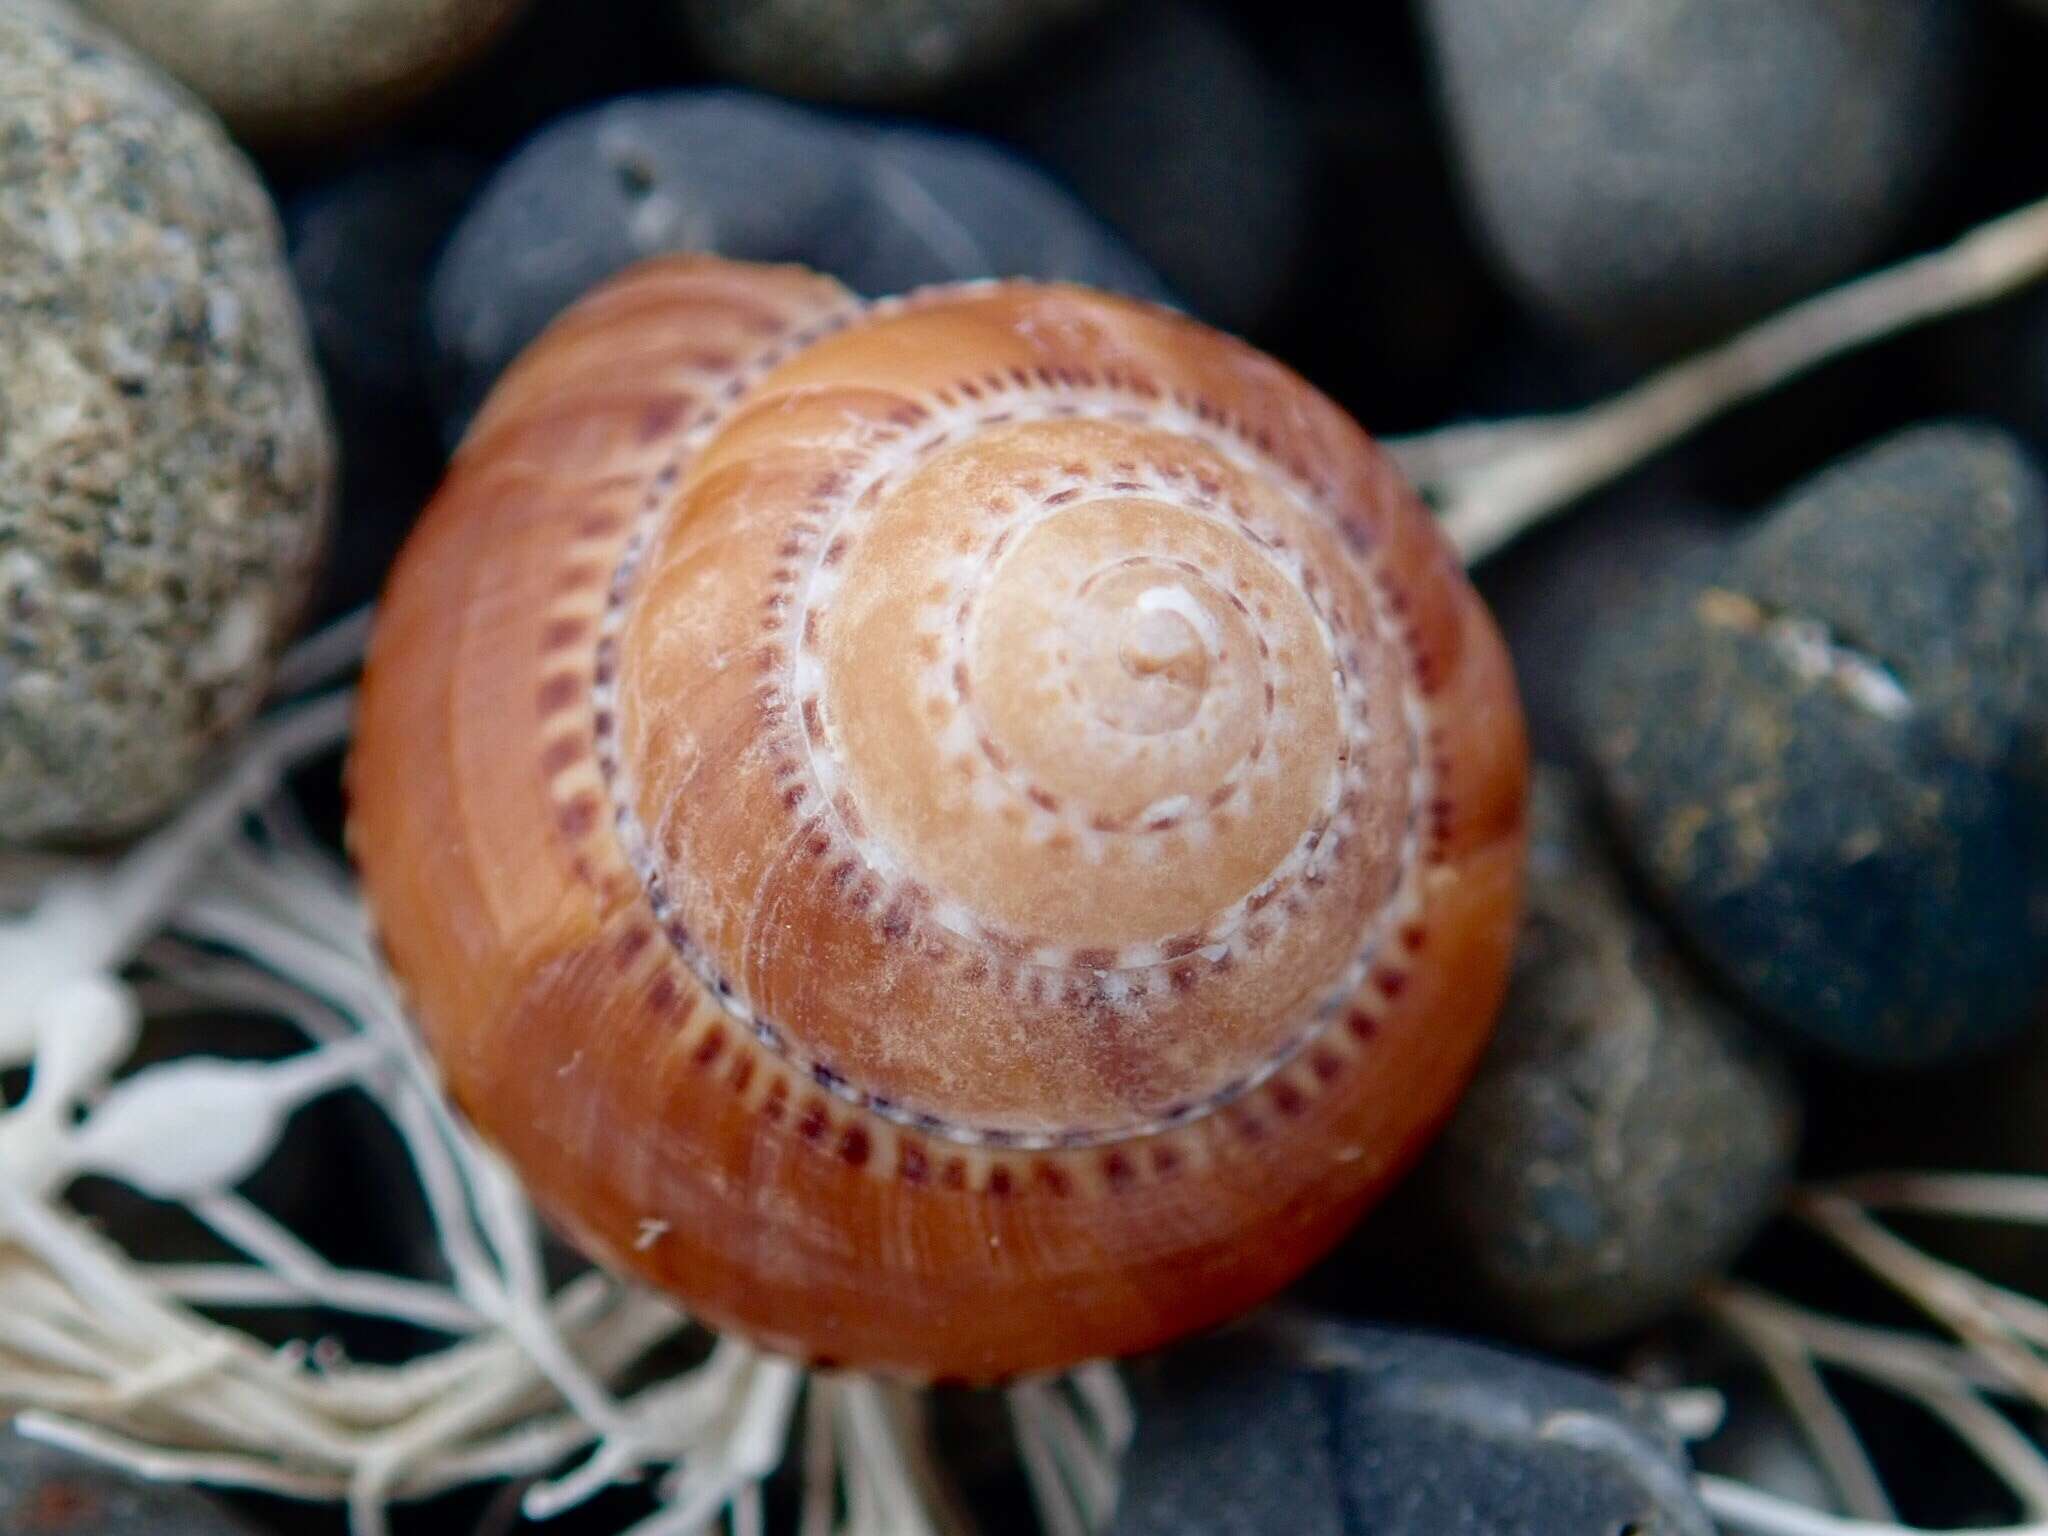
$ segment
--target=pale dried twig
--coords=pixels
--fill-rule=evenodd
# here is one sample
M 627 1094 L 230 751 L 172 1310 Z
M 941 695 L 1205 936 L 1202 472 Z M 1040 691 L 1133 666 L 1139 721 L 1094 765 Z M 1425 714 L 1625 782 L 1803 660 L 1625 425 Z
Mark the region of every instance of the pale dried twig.
M 1454 426 L 1389 443 L 1406 469 L 1438 506 L 1444 528 L 1469 565 L 1482 560 L 1558 510 L 1624 474 L 1725 412 L 1841 355 L 1929 320 L 1993 301 L 2048 275 L 2048 199 L 1983 223 L 1943 249 L 1915 257 L 1807 299 L 1590 407 L 1546 417 Z

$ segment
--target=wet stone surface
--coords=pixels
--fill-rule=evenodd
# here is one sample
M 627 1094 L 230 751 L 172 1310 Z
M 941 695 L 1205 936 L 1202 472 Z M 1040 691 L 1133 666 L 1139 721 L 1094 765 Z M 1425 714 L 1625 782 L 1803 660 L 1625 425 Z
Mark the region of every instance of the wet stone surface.
M 780 93 L 850 102 L 879 103 L 912 101 L 969 80 L 1044 42 L 1064 24 L 1103 7 L 1105 0 L 663 0 L 675 23 L 720 73 Z
M 562 309 L 597 283 L 639 259 L 672 251 L 708 251 L 736 259 L 803 263 L 871 296 L 895 295 L 929 283 L 1003 274 L 1068 279 L 1160 300 L 1167 291 L 1145 264 L 1049 178 L 1012 154 L 973 138 L 840 116 L 738 91 L 685 91 L 622 99 L 552 125 L 493 176 L 453 235 L 429 290 L 429 321 L 445 429 L 451 442 L 504 366 Z
M 1635 865 L 1689 937 L 1754 1008 L 1803 1040 L 1874 1064 L 1931 1062 L 1999 1044 L 2033 1022 L 2048 983 L 2048 917 L 2039 717 L 2048 648 L 2040 644 L 2043 591 L 2048 584 L 2048 500 L 2037 470 L 2016 442 L 1989 429 L 1937 425 L 1908 432 L 1846 459 L 1793 491 L 1728 553 L 1708 558 L 1602 640 L 1580 679 L 1590 743 L 1609 810 Z
M 1239 1352 L 1244 1346 L 1197 1348 L 1168 1363 L 1156 1390 L 1141 1398 L 1138 1436 L 1128 1460 L 1114 1536 L 1500 1536 L 1711 1536 L 1712 1524 L 1692 1492 L 1685 1455 L 1666 1427 L 1641 1404 L 1587 1374 L 1445 1336 L 1319 1324 L 1314 1365 Z
M 1974 42 L 1971 9 L 1939 0 L 1773 0 L 1736 7 L 1704 0 L 1428 0 L 1422 9 L 1471 206 L 1484 236 L 1513 285 L 1540 311 L 1587 337 L 1655 352 L 1703 340 L 1852 271 L 1878 254 L 1932 187 L 1962 117 Z
M 241 1536 L 254 1529 L 224 1507 L 196 1490 L 148 1481 L 26 1438 L 0 1426 L 0 1536 Z
M 1528 905 L 1513 982 L 1492 1043 L 1472 1087 L 1417 1177 L 1445 1236 L 1441 1270 L 1490 1323 L 1552 1346 L 1585 1346 L 1625 1335 L 1683 1303 L 1699 1283 L 1724 1268 L 1773 1210 L 1790 1177 L 1799 1121 L 1798 1101 L 1783 1061 L 1708 985 L 1624 888 L 1576 786 L 1561 770 L 1540 771 L 1532 800 Z

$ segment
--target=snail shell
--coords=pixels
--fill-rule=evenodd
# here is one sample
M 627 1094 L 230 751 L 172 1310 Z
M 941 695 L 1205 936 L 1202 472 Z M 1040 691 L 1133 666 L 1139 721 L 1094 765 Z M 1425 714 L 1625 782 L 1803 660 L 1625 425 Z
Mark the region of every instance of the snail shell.
M 511 1159 L 546 1212 L 601 1261 L 676 1293 L 708 1321 L 808 1359 L 975 1380 L 1149 1347 L 1256 1304 L 1322 1252 L 1409 1161 L 1449 1109 L 1485 1039 L 1509 961 L 1523 843 L 1525 741 L 1503 646 L 1453 557 L 1389 461 L 1342 413 L 1273 361 L 1174 314 L 1081 289 L 1004 281 L 867 304 L 812 273 L 688 257 L 641 266 L 574 306 L 502 378 L 395 570 L 376 626 L 351 769 L 352 844 L 390 965 L 460 1107 Z

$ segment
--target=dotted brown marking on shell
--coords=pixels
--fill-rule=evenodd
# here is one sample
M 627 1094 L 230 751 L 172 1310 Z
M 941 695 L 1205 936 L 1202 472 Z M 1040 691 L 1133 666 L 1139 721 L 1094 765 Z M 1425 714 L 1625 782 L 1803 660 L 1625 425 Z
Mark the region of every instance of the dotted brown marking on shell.
M 784 808 L 809 814 L 799 834 L 808 857 L 822 860 L 835 845 L 854 851 L 832 864 L 829 882 L 852 912 L 865 912 L 884 938 L 898 942 L 918 933 L 924 920 L 887 899 L 892 884 L 866 868 L 857 853 L 867 833 L 856 805 L 835 794 L 827 814 L 840 822 L 838 830 L 818 826 L 808 806 L 811 790 L 799 784 L 782 791 Z M 969 390 L 956 386 L 958 399 L 970 403 L 996 391 L 1112 389 L 1132 397 L 1098 413 L 1140 422 L 1149 418 L 1130 404 L 1160 401 L 1162 392 L 1151 381 L 1067 368 L 1023 378 L 998 374 Z M 1236 960 L 1229 947 L 1200 966 L 1171 965 L 1172 955 L 1150 960 L 1109 947 L 1083 945 L 1053 963 L 1094 971 L 1128 970 L 1132 965 L 1157 965 L 1173 991 L 1187 993 L 1208 973 L 1229 973 Z M 1119 836 L 1134 829 L 1154 836 L 1177 831 L 1230 803 L 1240 791 L 1236 784 L 1217 785 L 1191 814 L 1164 813 L 1138 819 L 1091 811 L 1078 826 L 1082 836 Z M 1212 402 L 1197 396 L 1180 400 L 1183 409 L 1240 437 L 1253 451 L 1270 457 L 1275 451 L 1271 429 L 1236 421 Z M 817 643 L 819 614 L 807 609 L 795 618 L 789 648 L 763 647 L 757 662 L 771 678 L 787 672 L 790 657 Z M 947 956 L 967 985 L 984 984 L 992 972 L 987 958 L 962 947 L 923 940 L 925 954 Z M 1137 461 L 1118 460 L 1093 494 L 1136 495 L 1150 488 Z M 1215 476 L 1171 464 L 1159 466 L 1158 483 L 1188 478 L 1197 497 L 1227 504 L 1222 483 Z M 720 988 L 720 1002 L 750 1026 L 748 1038 L 759 1044 L 791 1040 L 785 1029 L 762 1027 L 729 987 Z M 907 433 L 953 409 L 942 390 L 936 399 L 915 403 L 898 413 L 897 426 Z M 1041 510 L 1083 505 L 1088 497 L 1077 487 L 1049 484 L 1019 488 L 1038 497 Z M 705 956 L 689 940 L 687 928 L 664 922 L 664 935 L 690 969 L 703 976 Z M 1067 809 L 1062 797 L 1042 785 L 1026 784 L 1022 798 L 1037 812 L 1057 816 Z M 801 710 L 803 738 L 815 749 L 827 740 L 818 700 L 805 698 Z M 794 595 L 780 587 L 762 605 L 772 629 L 790 624 Z M 1109 1004 L 1106 992 L 1092 981 L 1087 987 L 1059 986 L 1052 995 L 1078 999 L 1097 1012 Z M 762 703 L 763 740 L 771 740 L 789 712 L 786 694 Z M 972 1142 L 982 1139 L 980 1128 L 937 1120 L 925 1127 L 933 1134 Z M 857 470 L 816 486 L 821 499 L 846 498 L 860 480 Z M 835 1074 L 827 1089 L 860 1111 L 868 1108 L 861 1088 Z M 976 424 L 955 422 L 930 433 L 935 451 L 950 446 L 972 431 Z M 999 774 L 1012 770 L 1008 752 L 986 736 L 976 745 Z M 851 541 L 835 535 L 817 558 L 827 567 L 850 558 Z M 785 565 L 774 573 L 779 584 L 796 578 L 786 563 L 801 558 L 807 545 L 793 537 L 785 541 Z M 623 560 L 611 579 L 615 605 L 622 606 L 633 585 Z M 1244 928 L 1241 919 L 1239 942 L 1253 949 L 1269 941 L 1271 930 L 1262 924 Z M 1084 846 L 1074 832 L 1056 829 L 1045 834 L 1048 844 L 1069 852 Z M 952 667 L 954 692 L 971 701 L 974 691 L 971 671 L 957 664 Z M 1026 995 L 1046 996 L 1049 976 L 1034 968 L 1023 983 Z M 599 765 L 616 799 L 618 784 L 616 755 L 599 754 Z M 911 1106 L 888 1106 L 881 1118 L 905 1120 L 918 1113 Z M 1301 885 L 1312 891 L 1324 882 L 1321 870 L 1306 870 L 1299 876 Z M 856 500 L 871 507 L 882 500 L 871 484 L 854 493 Z M 1270 679 L 1262 687 L 1263 706 L 1269 712 L 1277 705 L 1277 691 Z M 1133 996 L 1152 995 L 1153 990 L 1142 976 L 1126 982 Z M 1002 538 L 1011 540 L 1014 510 L 1000 509 Z M 999 425 L 1009 425 L 1031 414 L 1006 405 Z M 1282 466 L 1297 481 L 1307 480 L 1298 455 Z M 610 666 L 599 666 L 597 687 L 607 691 L 615 678 Z M 1274 647 L 1258 632 L 1256 648 L 1262 660 L 1271 661 Z M 1253 611 L 1234 591 L 1225 600 L 1242 616 Z M 1228 503 L 1224 515 L 1242 524 L 1248 515 L 1243 507 Z M 1250 1091 L 1266 1074 L 1231 1085 L 1232 1095 Z M 1298 892 L 1288 896 L 1287 910 L 1298 915 L 1307 909 Z M 1310 1030 L 1282 1052 L 1274 1067 L 1300 1049 Z M 1094 472 L 1086 461 L 1074 460 L 1059 466 L 1066 471 Z M 607 715 L 598 734 L 615 738 L 617 724 Z M 1262 906 L 1284 892 L 1285 886 L 1263 892 Z M 1288 540 L 1261 540 L 1275 550 L 1288 548 Z M 1264 745 L 1263 736 L 1247 759 L 1255 763 Z M 660 894 L 659 882 L 646 880 L 651 898 Z M 549 760 L 563 768 L 570 766 L 566 756 Z M 1336 629 L 1346 616 L 1324 619 Z M 1141 1125 L 1121 1134 L 1144 1134 Z M 1056 413 L 1072 420 L 1072 410 Z

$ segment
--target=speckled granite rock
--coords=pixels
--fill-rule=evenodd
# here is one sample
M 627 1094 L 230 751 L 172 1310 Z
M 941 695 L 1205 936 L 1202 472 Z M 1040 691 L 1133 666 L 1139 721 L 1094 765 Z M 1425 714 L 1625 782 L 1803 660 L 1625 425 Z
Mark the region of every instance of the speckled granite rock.
M 258 705 L 273 652 L 294 620 L 321 544 L 334 454 L 301 316 L 281 257 L 275 217 L 259 184 L 210 117 L 109 38 L 40 0 L 0 0 L 0 842 L 111 837 L 158 818 L 192 787 L 208 753 Z
M 296 140 L 352 134 L 408 104 L 485 48 L 530 0 L 82 0 L 86 6 L 202 96 L 242 136 L 254 141 Z
M 211 1498 L 189 1488 L 148 1481 L 27 1439 L 0 1425 L 0 1536 L 238 1536 L 253 1529 Z
M 452 441 L 502 369 L 564 306 L 633 261 L 671 250 L 706 250 L 741 259 L 798 262 L 828 273 L 868 296 L 894 295 L 926 283 L 995 275 L 1066 278 L 1157 299 L 1166 293 L 1147 266 L 1042 173 L 988 142 L 912 128 L 884 126 L 736 91 L 682 91 L 624 98 L 559 122 L 538 136 L 491 179 L 455 232 L 432 282 L 429 309 L 437 388 Z
M 1538 309 L 1588 335 L 1655 350 L 1700 340 L 1848 273 L 1883 250 L 1940 171 L 1968 83 L 1974 8 L 1942 0 L 1756 0 L 1737 6 L 1721 0 L 1427 0 L 1422 9 L 1471 206 L 1505 273 Z
M 1650 1410 L 1588 1375 L 1483 1346 L 1432 1335 L 1319 1324 L 1314 1366 L 1210 1348 L 1182 1352 L 1143 1401 L 1112 1536 L 1628 1536 L 1711 1536 L 1713 1526 L 1692 1491 L 1683 1450 Z
M 1868 1062 L 1930 1062 L 2003 1042 L 2038 1018 L 2048 990 L 2048 853 L 2038 842 L 2044 822 L 2038 716 L 2048 649 L 2039 640 L 2048 584 L 2048 491 L 2021 447 L 1991 429 L 1939 426 L 1912 430 L 1846 459 L 1795 490 L 1725 556 L 1706 562 L 1642 613 L 1609 629 L 1581 680 L 1605 798 L 1636 864 L 1696 945 L 1761 1012 L 1805 1039 Z
M 1766 1219 L 1789 1178 L 1797 1141 L 1798 1101 L 1784 1064 L 1693 972 L 1653 920 L 1632 904 L 1568 775 L 1540 770 L 1534 783 L 1527 915 L 1510 992 L 1480 1072 L 1419 1176 L 1448 1238 L 1443 1267 L 1493 1320 L 1549 1345 L 1574 1348 L 1627 1334 L 1683 1301 L 1701 1281 L 1726 1265 Z
M 686 32 L 716 69 L 748 83 L 786 94 L 852 102 L 876 103 L 907 100 L 934 93 L 1008 60 L 1070 19 L 1102 6 L 1106 0 L 665 0 Z

